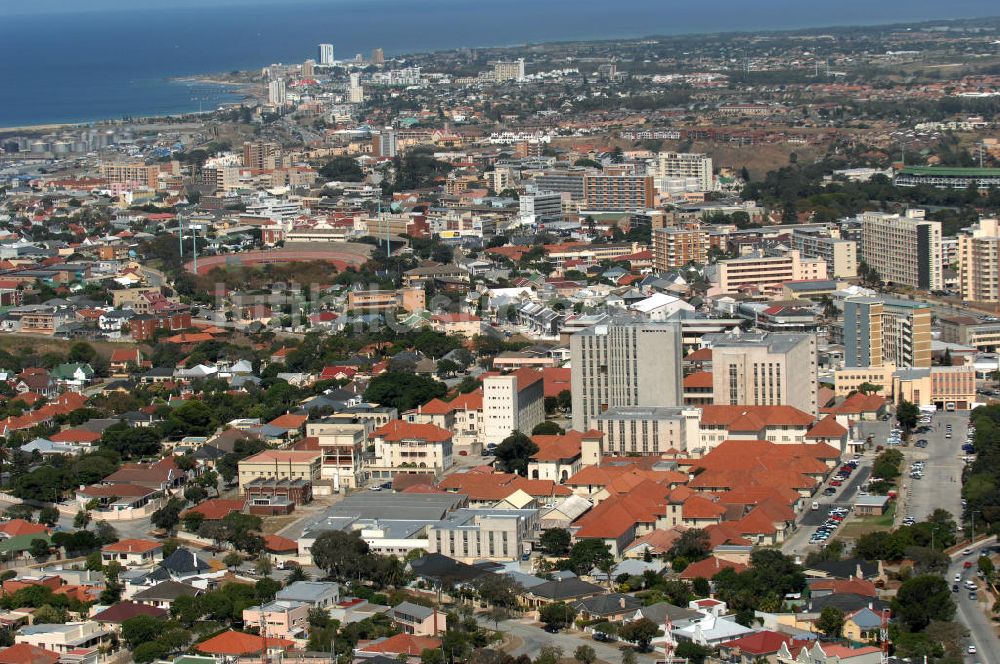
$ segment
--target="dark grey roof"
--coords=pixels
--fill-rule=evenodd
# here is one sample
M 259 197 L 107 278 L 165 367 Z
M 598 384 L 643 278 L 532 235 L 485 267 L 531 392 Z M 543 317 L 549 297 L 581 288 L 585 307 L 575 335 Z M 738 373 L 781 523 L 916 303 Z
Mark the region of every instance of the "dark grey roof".
M 424 620 L 434 614 L 433 608 L 405 601 L 393 607 L 393 613 L 400 613 L 407 616 L 411 616 L 419 620 Z
M 614 615 L 626 611 L 633 611 L 642 607 L 643 603 L 633 596 L 620 593 L 609 593 L 586 598 L 576 602 L 572 605 L 579 610 L 584 611 L 592 615 L 603 616 Z
M 581 598 L 587 596 L 602 593 L 606 590 L 600 586 L 582 580 L 578 578 L 569 578 L 571 579 L 549 581 L 534 587 L 529 591 L 533 596 L 549 599 L 556 601 Z
M 846 579 L 854 577 L 858 574 L 859 569 L 863 578 L 870 579 L 879 575 L 879 565 L 877 561 L 868 561 L 861 559 L 849 559 L 838 561 L 825 561 L 819 562 L 809 565 L 807 569 L 814 570 L 824 573 L 829 577 Z
M 488 573 L 438 553 L 431 553 L 410 562 L 410 568 L 416 576 L 447 584 L 465 582 L 473 580 Z
M 697 611 L 681 607 L 664 602 L 660 602 L 640 609 L 642 616 L 658 624 L 664 623 L 668 614 L 672 622 L 688 621 L 701 618 L 704 615 Z
M 174 574 L 195 574 L 206 571 L 211 569 L 207 562 L 198 558 L 194 551 L 181 547 L 160 562 L 159 566 Z
M 133 598 L 136 602 L 151 601 L 172 601 L 180 597 L 187 596 L 192 596 L 202 594 L 200 590 L 191 585 L 171 580 L 167 580 L 150 588 L 137 593 Z

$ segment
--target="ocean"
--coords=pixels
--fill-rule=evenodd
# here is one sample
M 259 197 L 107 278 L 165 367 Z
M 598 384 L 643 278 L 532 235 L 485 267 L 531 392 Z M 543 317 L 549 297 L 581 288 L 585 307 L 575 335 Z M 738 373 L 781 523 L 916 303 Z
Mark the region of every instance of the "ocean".
M 464 47 L 517 45 L 531 42 L 639 37 L 660 34 L 766 30 L 988 16 L 1000 13 L 992 0 L 882 0 L 841 0 L 818 4 L 801 0 L 718 0 L 710 4 L 697 0 L 512 0 L 496 4 L 471 0 L 292 0 L 259 5 L 132 9 L 28 15 L 0 15 L 0 127 L 88 121 L 208 110 L 240 98 L 228 87 L 172 81 L 178 77 L 260 67 L 276 62 L 299 62 L 315 57 L 318 42 L 334 43 L 336 58 L 345 59 L 381 46 L 388 55 Z

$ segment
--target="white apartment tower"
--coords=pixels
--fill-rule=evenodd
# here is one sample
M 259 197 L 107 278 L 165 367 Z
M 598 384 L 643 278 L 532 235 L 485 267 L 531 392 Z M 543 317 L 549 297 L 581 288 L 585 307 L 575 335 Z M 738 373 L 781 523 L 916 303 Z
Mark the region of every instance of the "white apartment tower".
M 281 79 L 277 79 L 269 82 L 268 87 L 268 101 L 269 105 L 276 107 L 284 106 L 287 102 L 285 81 Z
M 498 444 L 516 430 L 529 435 L 533 428 L 545 420 L 544 401 L 544 383 L 542 373 L 534 369 L 524 368 L 507 375 L 490 376 L 483 379 L 483 406 L 484 440 L 486 444 Z
M 319 59 L 319 64 L 325 66 L 330 66 L 334 64 L 334 44 L 324 43 L 318 45 Z
M 596 418 L 610 409 L 629 406 L 662 407 L 678 406 L 683 403 L 682 380 L 682 332 L 679 322 L 625 322 L 595 325 L 571 336 L 571 381 L 573 428 L 578 431 L 586 431 L 596 427 Z
M 941 244 L 942 232 L 940 222 L 925 220 L 923 209 L 908 209 L 904 215 L 875 212 L 865 212 L 860 217 L 862 224 L 862 256 L 867 265 L 877 271 L 883 281 L 925 290 L 940 290 L 943 285 L 941 258 Z
M 701 191 L 714 191 L 713 168 L 712 159 L 703 153 L 686 153 L 666 152 L 659 154 L 658 165 L 658 176 L 663 179 L 684 178 L 697 178 Z

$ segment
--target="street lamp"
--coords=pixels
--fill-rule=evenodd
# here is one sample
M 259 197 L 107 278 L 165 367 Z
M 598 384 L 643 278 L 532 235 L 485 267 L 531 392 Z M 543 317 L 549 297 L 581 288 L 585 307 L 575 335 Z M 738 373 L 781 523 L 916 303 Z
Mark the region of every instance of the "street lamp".
M 192 234 L 193 263 L 194 274 L 198 275 L 198 256 L 196 240 L 197 236 L 197 231 L 202 228 L 201 224 L 188 224 Z

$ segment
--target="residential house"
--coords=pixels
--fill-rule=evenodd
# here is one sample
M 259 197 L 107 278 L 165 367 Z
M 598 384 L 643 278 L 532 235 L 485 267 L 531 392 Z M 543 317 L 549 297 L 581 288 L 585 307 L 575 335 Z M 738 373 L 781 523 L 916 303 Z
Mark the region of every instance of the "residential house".
M 266 626 L 266 633 L 270 637 L 293 639 L 302 637 L 307 633 L 309 624 L 308 617 L 310 606 L 302 602 L 283 600 L 274 600 L 266 604 L 250 607 L 243 610 L 242 616 L 245 625 L 252 626 Z
M 442 635 L 447 629 L 447 615 L 433 607 L 429 607 L 405 601 L 393 607 L 389 615 L 403 633 L 424 636 L 435 636 Z

